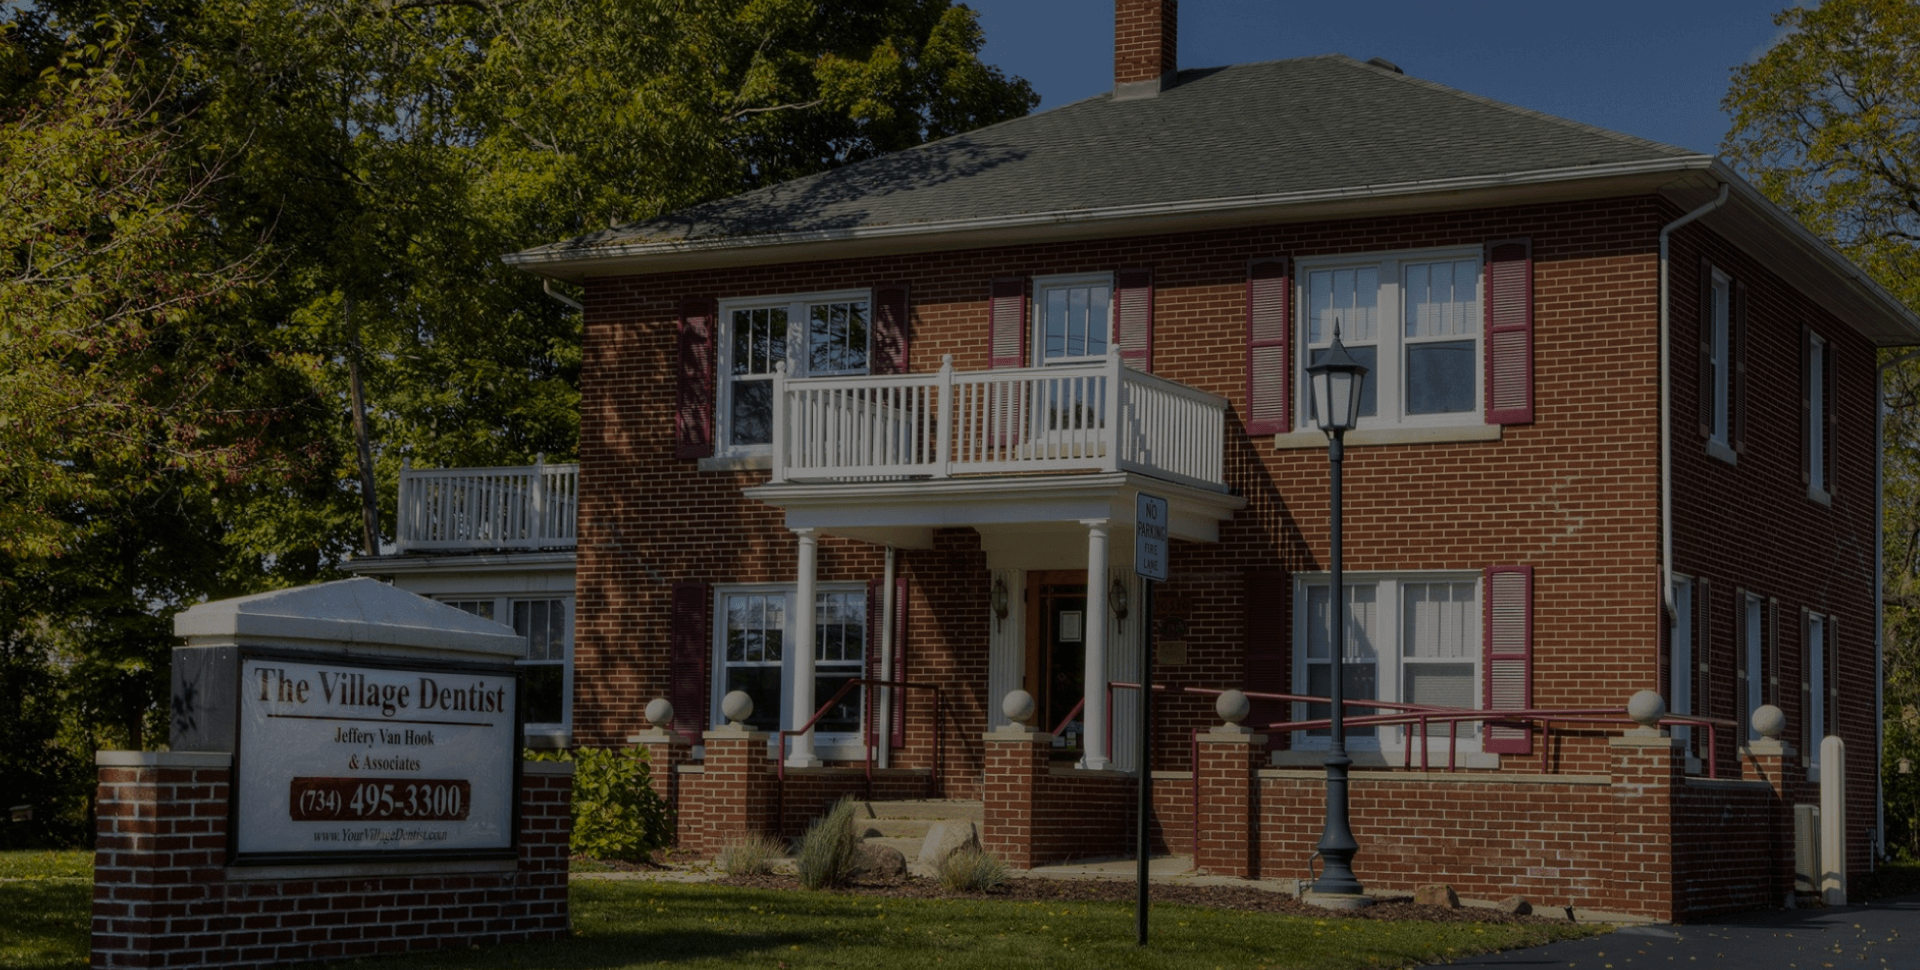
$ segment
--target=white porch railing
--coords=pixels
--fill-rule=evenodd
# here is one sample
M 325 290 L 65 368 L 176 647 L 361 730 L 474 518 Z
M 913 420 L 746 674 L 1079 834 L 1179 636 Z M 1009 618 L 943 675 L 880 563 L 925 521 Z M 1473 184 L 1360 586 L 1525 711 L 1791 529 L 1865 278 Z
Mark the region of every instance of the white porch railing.
M 1132 471 L 1183 484 L 1224 491 L 1223 466 L 1225 399 L 1124 367 L 1116 354 L 1094 364 L 956 373 L 949 355 L 937 373 L 790 380 L 777 373 L 774 384 L 772 481 L 846 481 L 987 474 L 1032 474 L 1068 471 Z
M 531 466 L 484 468 L 414 469 L 404 463 L 400 474 L 396 535 L 397 551 L 497 549 L 531 549 L 575 546 L 577 536 L 578 464 L 545 464 L 543 460 Z

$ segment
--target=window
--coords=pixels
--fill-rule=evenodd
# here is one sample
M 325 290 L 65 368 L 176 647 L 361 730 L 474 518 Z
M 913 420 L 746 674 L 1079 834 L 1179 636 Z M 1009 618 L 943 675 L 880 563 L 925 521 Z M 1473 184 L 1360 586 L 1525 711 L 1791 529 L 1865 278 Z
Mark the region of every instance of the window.
M 1717 269 L 1712 271 L 1710 290 L 1710 322 L 1702 350 L 1705 356 L 1702 366 L 1711 369 L 1710 385 L 1707 390 L 1712 398 L 1702 404 L 1702 412 L 1707 418 L 1709 452 L 1730 462 L 1734 457 L 1729 434 L 1731 409 L 1730 318 L 1732 284 L 1728 276 Z
M 1346 583 L 1347 641 L 1344 656 L 1343 694 L 1347 700 L 1370 699 L 1471 709 L 1480 707 L 1480 577 L 1474 573 L 1439 573 L 1358 578 Z M 1296 594 L 1296 643 L 1306 647 L 1295 651 L 1295 683 L 1298 693 L 1327 697 L 1331 690 L 1331 600 L 1329 583 L 1323 578 L 1303 580 Z M 1418 729 L 1360 727 L 1348 729 L 1349 744 L 1357 748 L 1399 748 Z M 1479 725 L 1468 721 L 1459 726 L 1460 751 L 1479 751 Z M 1296 718 L 1329 717 L 1329 704 L 1298 704 Z M 1305 731 L 1299 747 L 1325 745 L 1328 730 Z M 1443 725 L 1429 735 L 1429 748 L 1444 751 L 1448 737 Z M 1349 706 L 1348 716 L 1364 716 L 1376 712 Z
M 1672 581 L 1672 609 L 1669 639 L 1667 707 L 1670 714 L 1692 715 L 1694 663 L 1693 658 L 1693 580 L 1687 577 L 1675 576 Z M 1673 726 L 1671 736 L 1690 746 L 1692 731 L 1688 726 Z
M 1820 748 L 1825 737 L 1829 734 L 1826 656 L 1828 648 L 1828 618 L 1821 614 L 1808 612 L 1805 616 L 1805 700 L 1802 713 L 1803 759 L 1810 769 L 1809 780 L 1817 780 L 1820 763 Z
M 487 620 L 508 620 L 516 633 L 527 640 L 527 655 L 517 663 L 522 669 L 521 689 L 525 728 L 529 731 L 569 730 L 572 692 L 572 630 L 570 622 L 571 598 L 470 597 L 442 599 L 445 604 Z
M 805 296 L 723 302 L 721 308 L 719 403 L 720 444 L 723 454 L 741 455 L 764 450 L 772 441 L 772 381 L 780 366 L 785 363 L 788 377 L 801 378 L 867 374 L 871 339 L 871 304 L 866 290 Z
M 1032 357 L 1036 366 L 1096 362 L 1106 358 L 1111 330 L 1113 286 L 1110 274 L 1085 275 L 1037 278 L 1034 283 L 1034 342 Z
M 1369 371 L 1363 390 L 1360 428 L 1476 424 L 1483 422 L 1482 311 L 1482 252 L 1478 248 L 1408 252 L 1353 259 L 1301 260 L 1299 275 L 1303 353 L 1296 364 L 1299 429 L 1316 427 L 1305 369 L 1331 344 L 1337 326 L 1342 343 Z
M 1805 349 L 1806 371 L 1804 378 L 1806 388 L 1805 467 L 1804 475 L 1808 488 L 1808 496 L 1817 501 L 1825 502 L 1830 500 L 1827 453 L 1830 445 L 1827 439 L 1828 423 L 1828 392 L 1827 343 L 1809 330 Z
M 723 589 L 716 594 L 716 671 L 710 708 L 716 726 L 720 724 L 720 699 L 733 690 L 745 691 L 755 702 L 748 724 L 756 731 L 774 732 L 799 726 L 814 712 L 790 712 L 788 701 L 797 667 L 788 646 L 793 640 L 793 618 L 788 607 L 793 588 L 767 586 Z M 815 639 L 814 692 L 816 705 L 825 705 L 849 681 L 862 677 L 865 662 L 867 606 L 865 588 L 823 584 L 816 594 L 813 615 Z M 864 693 L 855 687 L 816 726 L 816 750 L 826 756 L 832 747 L 859 744 Z
M 1766 703 L 1765 690 L 1768 669 L 1765 663 L 1764 636 L 1764 598 L 1750 593 L 1745 594 L 1741 605 L 1743 610 L 1741 632 L 1742 669 L 1745 679 L 1740 716 L 1740 721 L 1750 740 L 1758 740 L 1762 736 L 1750 726 L 1753 712 Z

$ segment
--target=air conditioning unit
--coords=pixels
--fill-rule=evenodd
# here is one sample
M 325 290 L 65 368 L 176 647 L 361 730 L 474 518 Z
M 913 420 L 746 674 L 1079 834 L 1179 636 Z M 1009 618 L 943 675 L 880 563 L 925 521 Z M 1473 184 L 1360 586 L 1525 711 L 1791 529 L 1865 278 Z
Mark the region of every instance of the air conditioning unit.
M 1793 807 L 1794 832 L 1794 891 L 1800 893 L 1817 893 L 1820 889 L 1820 810 L 1818 805 L 1800 804 Z

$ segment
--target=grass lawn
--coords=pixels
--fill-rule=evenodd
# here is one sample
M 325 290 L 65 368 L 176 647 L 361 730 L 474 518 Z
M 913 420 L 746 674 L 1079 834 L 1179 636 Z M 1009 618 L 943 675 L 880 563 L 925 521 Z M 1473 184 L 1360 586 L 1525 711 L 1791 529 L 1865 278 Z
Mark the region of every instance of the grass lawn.
M 93 854 L 85 850 L 56 852 L 38 851 L 0 852 L 0 967 L 39 970 L 46 968 L 83 968 L 88 966 Z
M 1361 921 L 1314 919 L 1164 904 L 1154 907 L 1151 944 L 1144 951 L 1134 946 L 1133 910 L 1126 904 L 902 899 L 630 881 L 580 880 L 572 888 L 573 939 L 549 943 L 436 952 L 355 963 L 367 967 L 711 968 L 762 967 L 773 970 L 935 967 L 1010 970 L 1021 968 L 1350 968 L 1395 967 L 1594 932 L 1593 927 Z M 86 966 L 91 857 L 85 852 L 0 854 L 0 968 L 82 968 Z

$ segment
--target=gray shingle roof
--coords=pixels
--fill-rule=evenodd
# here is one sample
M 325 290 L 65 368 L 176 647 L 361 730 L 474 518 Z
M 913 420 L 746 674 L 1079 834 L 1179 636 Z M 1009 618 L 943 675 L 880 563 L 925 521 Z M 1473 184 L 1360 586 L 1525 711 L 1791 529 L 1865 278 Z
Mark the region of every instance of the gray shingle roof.
M 582 257 L 631 245 L 747 241 L 754 236 L 855 230 L 1162 205 L 1197 205 L 1223 200 L 1702 157 L 1697 153 L 1522 109 L 1335 55 L 1180 72 L 1178 85 L 1152 98 L 1120 100 L 1104 95 L 827 172 L 529 251 L 511 261 Z

